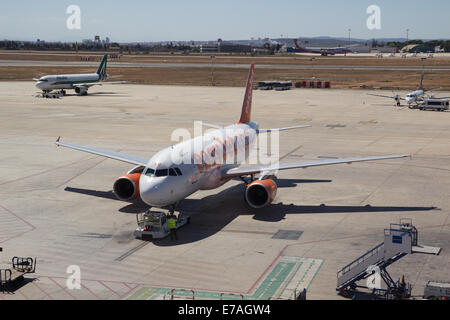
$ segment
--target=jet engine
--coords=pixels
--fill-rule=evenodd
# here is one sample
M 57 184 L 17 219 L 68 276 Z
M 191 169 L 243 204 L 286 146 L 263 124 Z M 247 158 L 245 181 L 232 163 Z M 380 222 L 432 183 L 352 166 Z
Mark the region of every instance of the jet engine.
M 275 198 L 277 193 L 277 185 L 275 181 L 271 179 L 266 179 L 264 180 L 257 180 L 248 185 L 245 194 L 245 199 L 248 204 L 253 208 L 257 209 L 265 207 L 271 204 Z
M 126 201 L 133 200 L 137 199 L 140 195 L 139 188 L 139 184 L 141 173 L 135 173 L 131 174 L 127 174 L 122 176 L 115 182 L 113 187 L 114 193 L 119 200 Z
M 84 86 L 78 86 L 75 88 L 75 92 L 79 95 L 84 96 L 82 95 L 87 95 L 88 88 Z

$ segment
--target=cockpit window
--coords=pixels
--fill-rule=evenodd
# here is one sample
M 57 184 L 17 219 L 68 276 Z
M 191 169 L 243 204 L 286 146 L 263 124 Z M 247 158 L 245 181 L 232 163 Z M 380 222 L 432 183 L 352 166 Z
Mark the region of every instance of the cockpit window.
M 182 176 L 182 173 L 180 169 L 179 168 L 175 168 L 165 169 L 155 170 L 150 168 L 149 167 L 145 173 L 146 176 L 153 177 L 158 177 L 177 176 Z
M 157 177 L 164 177 L 168 176 L 168 169 L 159 169 L 161 170 L 156 170 L 155 175 Z
M 39 79 L 39 82 L 48 82 L 48 79 L 47 79 L 41 78 L 43 79 Z

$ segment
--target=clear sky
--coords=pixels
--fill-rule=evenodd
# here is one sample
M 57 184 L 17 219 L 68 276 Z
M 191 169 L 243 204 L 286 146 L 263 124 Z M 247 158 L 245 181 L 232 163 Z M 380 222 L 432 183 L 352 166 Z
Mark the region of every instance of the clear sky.
M 410 28 L 410 38 L 450 38 L 450 0 L 307 0 L 183 0 L 158 0 L 122 0 L 118 1 L 106 0 L 40 0 L 36 1 L 22 0 L 2 0 L 0 14 L 0 38 L 27 40 L 43 39 L 49 41 L 57 40 L 70 41 L 92 38 L 98 34 L 103 39 L 108 36 L 114 41 L 214 40 L 218 38 L 233 40 L 263 37 L 277 38 L 281 36 L 296 37 L 325 36 L 348 37 L 348 28 L 352 29 L 351 38 L 395 38 L 406 37 L 406 29 Z M 366 10 L 369 5 L 378 5 L 381 9 L 381 30 L 369 30 L 366 25 L 367 17 Z M 68 5 L 78 5 L 81 9 L 81 30 L 68 30 L 65 22 L 69 16 L 66 12 Z

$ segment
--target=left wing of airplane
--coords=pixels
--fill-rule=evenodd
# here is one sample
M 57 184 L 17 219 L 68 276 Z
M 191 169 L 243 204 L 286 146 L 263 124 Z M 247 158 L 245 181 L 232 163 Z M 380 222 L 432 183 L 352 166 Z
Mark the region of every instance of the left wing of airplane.
M 279 170 L 284 170 L 300 168 L 307 168 L 311 167 L 331 165 L 340 164 L 345 164 L 343 163 L 351 164 L 355 162 L 360 162 L 381 160 L 403 158 L 410 157 L 409 153 L 402 155 L 378 156 L 371 157 L 361 158 L 336 159 L 324 160 L 310 161 L 293 163 L 281 164 L 276 164 L 267 166 L 249 167 L 237 168 L 231 169 L 227 171 L 223 174 L 223 179 L 246 176 L 260 173 L 265 172 L 271 172 Z
M 382 95 L 376 94 L 370 94 L 368 93 L 367 95 L 375 96 L 377 97 L 381 97 L 393 99 L 397 100 L 397 99 L 401 100 L 405 100 L 405 99 L 397 95 L 393 96 Z
M 60 136 L 55 143 L 58 146 L 65 147 L 80 151 L 89 153 L 108 158 L 140 166 L 146 167 L 149 161 L 149 159 L 141 157 L 128 155 L 126 154 L 115 152 L 100 149 L 96 149 L 87 147 L 64 143 L 60 142 L 61 138 Z

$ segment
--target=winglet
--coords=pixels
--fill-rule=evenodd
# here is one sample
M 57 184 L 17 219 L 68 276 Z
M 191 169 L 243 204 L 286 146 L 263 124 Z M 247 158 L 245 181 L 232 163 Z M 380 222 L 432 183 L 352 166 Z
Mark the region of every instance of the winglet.
M 58 147 L 59 145 L 59 143 L 61 139 L 61 136 L 59 136 L 56 141 L 55 143 Z
M 253 93 L 253 86 L 255 70 L 255 65 L 256 64 L 252 63 L 250 68 L 244 99 L 242 110 L 241 117 L 238 123 L 238 124 L 242 124 L 249 123 L 251 118 L 252 97 Z

